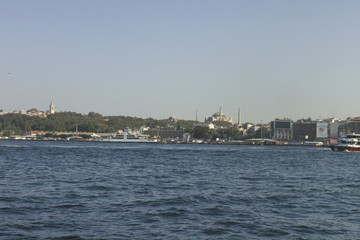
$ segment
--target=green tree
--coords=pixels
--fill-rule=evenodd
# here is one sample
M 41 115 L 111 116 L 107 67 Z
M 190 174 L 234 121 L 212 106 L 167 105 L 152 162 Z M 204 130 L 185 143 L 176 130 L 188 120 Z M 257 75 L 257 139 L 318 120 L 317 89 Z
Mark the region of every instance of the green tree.
M 198 139 L 210 139 L 210 129 L 208 127 L 202 126 L 197 126 L 192 130 L 192 134 L 193 138 Z
M 229 122 L 223 121 L 213 121 L 215 122 L 211 122 L 217 127 L 228 128 L 233 126 L 233 124 Z
M 270 138 L 270 132 L 268 128 L 267 128 L 263 125 L 257 130 L 256 130 L 255 134 L 252 136 L 255 138 Z
M 88 115 L 88 117 L 93 118 L 101 119 L 103 116 L 101 114 L 94 112 L 89 112 Z

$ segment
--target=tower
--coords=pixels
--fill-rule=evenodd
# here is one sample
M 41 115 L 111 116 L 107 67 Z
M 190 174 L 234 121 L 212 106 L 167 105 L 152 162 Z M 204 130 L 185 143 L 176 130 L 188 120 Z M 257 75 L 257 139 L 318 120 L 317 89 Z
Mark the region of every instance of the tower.
M 49 112 L 50 114 L 54 114 L 55 112 L 55 106 L 52 101 L 50 105 Z
M 242 124 L 241 123 L 241 111 L 239 107 L 238 112 L 238 125 Z

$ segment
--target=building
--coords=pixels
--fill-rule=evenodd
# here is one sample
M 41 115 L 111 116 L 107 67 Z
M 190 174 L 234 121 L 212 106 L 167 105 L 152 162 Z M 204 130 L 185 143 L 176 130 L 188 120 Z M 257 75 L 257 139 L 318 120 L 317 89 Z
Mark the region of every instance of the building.
M 55 106 L 52 101 L 49 108 L 49 114 L 55 114 Z
M 175 139 L 175 138 L 179 139 L 183 139 L 184 135 L 184 130 L 177 130 L 174 128 L 149 128 L 148 130 L 144 130 L 144 134 L 148 135 L 151 137 L 158 137 L 161 139 Z
M 297 122 L 293 123 L 293 140 L 296 141 L 315 141 L 316 139 L 316 132 L 317 126 L 316 122 L 303 120 L 298 120 Z
M 240 124 L 238 127 L 239 130 L 241 130 L 239 131 L 243 133 L 243 135 L 251 135 L 255 133 L 254 128 L 254 124 L 250 123 L 243 123 L 245 124 Z
M 193 128 L 198 127 L 208 127 L 210 129 L 215 129 L 215 125 L 214 124 L 210 122 L 210 123 L 208 122 L 204 122 L 206 123 L 201 123 L 195 124 L 194 123 Z
M 180 119 L 174 116 L 172 116 L 168 118 L 168 121 L 173 122 L 178 122 Z
M 289 141 L 293 140 L 293 121 L 289 119 L 276 119 L 270 123 L 270 135 L 272 139 L 282 141 Z
M 341 124 L 340 125 L 338 128 L 339 136 L 341 137 L 347 135 L 345 134 L 354 133 L 360 133 L 360 117 L 350 117 L 348 118 L 347 118 L 345 123 Z
M 329 135 L 328 132 L 329 132 L 328 123 L 326 122 L 321 121 L 317 121 L 316 124 L 316 139 L 319 140 L 328 140 Z
M 296 141 L 324 141 L 328 140 L 329 136 L 329 125 L 327 122 L 323 121 L 315 121 L 299 120 L 293 124 L 293 140 Z
M 339 139 L 337 138 L 341 137 L 339 133 L 339 129 L 341 129 L 346 123 L 347 122 L 340 119 L 335 119 L 334 117 L 329 123 L 329 137 L 333 139 Z
M 218 121 L 219 123 L 219 121 L 228 122 L 232 124 L 233 123 L 233 119 L 229 117 L 226 117 L 223 113 L 221 109 L 221 107 L 219 111 L 219 112 L 214 113 L 211 117 L 207 118 L 206 121 L 210 122 L 214 122 Z

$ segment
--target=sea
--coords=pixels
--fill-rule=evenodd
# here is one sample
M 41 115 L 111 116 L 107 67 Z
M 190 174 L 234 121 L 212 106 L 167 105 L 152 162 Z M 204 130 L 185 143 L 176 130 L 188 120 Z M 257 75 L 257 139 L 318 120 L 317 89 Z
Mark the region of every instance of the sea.
M 360 153 L 335 152 L 323 147 L 222 145 L 117 143 L 83 142 L 15 141 L 1 140 L 0 145 L 0 240 L 25 239 L 48 239 L 52 240 L 101 239 L 246 239 L 360 239 Z

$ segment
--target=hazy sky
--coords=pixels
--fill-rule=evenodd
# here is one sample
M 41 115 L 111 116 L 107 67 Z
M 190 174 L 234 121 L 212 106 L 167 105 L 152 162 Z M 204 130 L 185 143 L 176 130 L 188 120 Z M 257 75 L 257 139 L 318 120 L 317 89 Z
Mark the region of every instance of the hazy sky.
M 220 106 L 225 114 L 237 121 L 237 109 L 241 108 L 243 121 L 266 122 L 279 117 L 288 117 L 293 119 L 306 118 L 360 116 L 360 109 L 357 103 L 360 86 L 360 1 L 305 0 L 301 1 L 277 0 L 223 0 L 113 0 L 60 0 L 54 1 L 0 0 L 0 109 L 6 111 L 35 108 L 45 111 L 52 100 L 58 111 L 73 111 L 83 113 L 94 111 L 106 115 L 120 115 L 162 119 L 171 116 L 187 119 L 195 119 L 196 108 L 200 120 L 217 112 Z

